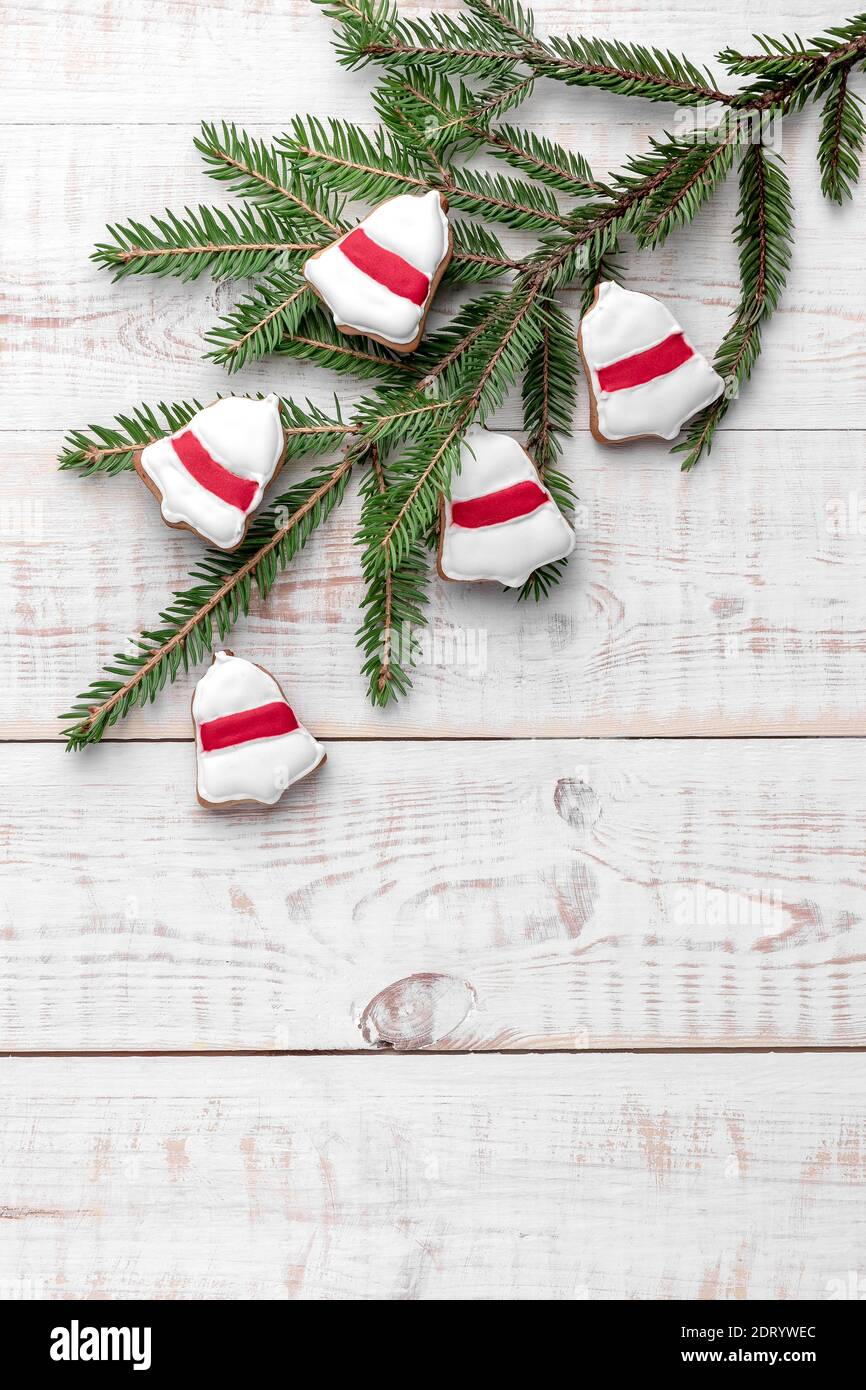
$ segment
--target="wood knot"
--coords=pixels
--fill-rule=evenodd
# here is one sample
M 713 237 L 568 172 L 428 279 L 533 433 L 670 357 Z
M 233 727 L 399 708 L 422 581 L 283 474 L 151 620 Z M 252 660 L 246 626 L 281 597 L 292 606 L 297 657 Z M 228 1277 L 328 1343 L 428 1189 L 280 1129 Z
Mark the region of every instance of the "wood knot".
M 599 799 L 593 788 L 579 778 L 562 778 L 557 782 L 554 794 L 555 809 L 562 819 L 572 828 L 586 831 L 592 829 L 600 817 L 601 807 Z
M 402 978 L 383 989 L 367 1004 L 360 1018 L 359 1027 L 366 1042 L 374 1047 L 407 1050 L 429 1047 L 438 1043 L 454 1031 L 474 1008 L 476 1003 L 475 991 L 468 982 L 449 975 L 427 972 Z

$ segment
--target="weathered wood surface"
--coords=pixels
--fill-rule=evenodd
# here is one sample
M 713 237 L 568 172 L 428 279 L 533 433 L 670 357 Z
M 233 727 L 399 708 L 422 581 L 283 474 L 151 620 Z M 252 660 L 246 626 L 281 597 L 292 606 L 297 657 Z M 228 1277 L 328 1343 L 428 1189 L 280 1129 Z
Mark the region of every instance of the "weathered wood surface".
M 0 777 L 16 792 L 4 815 L 3 938 L 0 1050 L 269 1048 L 351 1049 L 382 1041 L 398 1047 L 476 1049 L 865 1045 L 866 999 L 862 929 L 866 909 L 866 801 L 858 742 L 842 740 L 332 743 L 324 772 L 293 789 L 274 813 L 209 814 L 194 803 L 194 756 L 191 743 L 111 745 L 73 759 L 48 744 L 4 747 Z M 449 978 L 397 990 L 394 982 L 430 972 Z M 364 1033 L 358 1029 L 368 1003 L 385 990 Z
M 708 1057 L 177 1059 L 7 1061 L 0 1065 L 1 1126 L 5 1154 L 0 1275 L 6 1297 L 368 1299 L 828 1298 L 863 1287 L 866 1067 L 862 1056 Z
M 814 112 L 786 123 L 782 148 L 794 186 L 798 237 L 788 289 L 752 383 L 696 474 L 683 480 L 661 444 L 608 453 L 591 441 L 582 397 L 566 459 L 583 503 L 579 551 L 566 584 L 538 611 L 468 587 L 434 584 L 431 612 L 439 640 L 409 702 L 383 717 L 364 705 L 353 639 L 360 590 L 349 503 L 232 639 L 275 671 L 331 754 L 327 768 L 269 816 L 209 816 L 193 803 L 186 681 L 114 735 L 162 742 L 114 744 L 71 760 L 53 743 L 56 714 L 118 644 L 152 618 L 200 551 L 195 540 L 165 531 L 135 478 L 86 483 L 53 470 L 61 432 L 145 401 L 215 395 L 227 378 L 201 359 L 203 331 L 230 307 L 238 287 L 140 279 L 115 286 L 87 260 L 107 221 L 227 197 L 203 172 L 191 142 L 198 119 L 230 118 L 266 136 L 306 109 L 372 122 L 371 74 L 335 67 L 327 19 L 304 0 L 237 4 L 43 0 L 14 7 L 0 47 L 3 291 L 0 503 L 4 738 L 43 741 L 1 748 L 0 1050 L 367 1049 L 363 1057 L 19 1059 L 0 1064 L 0 1297 L 723 1298 L 862 1296 L 865 1071 L 862 1055 L 597 1055 L 602 1049 L 865 1046 L 862 743 L 851 739 L 691 739 L 689 735 L 863 734 L 863 432 L 866 427 L 862 203 L 831 209 L 818 194 Z M 675 2 L 653 12 L 609 3 L 536 5 L 541 26 L 658 43 L 707 62 L 722 44 L 752 49 L 751 31 L 812 33 L 841 19 L 839 8 L 736 0 L 723 14 Z M 705 350 L 719 339 L 736 296 L 733 179 L 687 235 L 674 235 L 658 254 L 625 256 L 628 282 L 666 298 Z M 602 173 L 682 118 L 669 108 L 540 83 L 528 113 L 537 129 L 584 151 Z M 238 375 L 233 386 L 352 399 L 353 383 L 274 362 Z M 570 1056 L 446 1056 L 470 1049 L 570 1049 Z M 497 423 L 520 426 L 511 402 Z

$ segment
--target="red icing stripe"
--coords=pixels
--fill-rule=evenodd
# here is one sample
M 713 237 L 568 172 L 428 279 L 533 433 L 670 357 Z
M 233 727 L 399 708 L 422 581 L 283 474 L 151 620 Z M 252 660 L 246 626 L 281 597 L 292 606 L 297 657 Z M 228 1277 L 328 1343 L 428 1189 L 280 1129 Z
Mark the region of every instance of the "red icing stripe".
M 428 298 L 429 278 L 398 255 L 378 245 L 359 227 L 354 230 L 339 243 L 339 248 L 351 263 L 357 268 L 393 293 L 420 306 Z
M 243 512 L 248 511 L 254 499 L 258 486 L 254 481 L 238 477 L 214 459 L 190 430 L 171 439 L 173 449 L 186 470 L 200 485 L 223 501 Z
M 201 750 L 208 752 L 250 741 L 290 733 L 299 727 L 296 717 L 288 704 L 283 701 L 275 701 L 259 707 L 207 721 L 200 726 Z
M 693 356 L 693 352 L 681 332 L 676 332 L 655 346 L 599 369 L 598 374 L 599 386 L 602 391 L 611 392 L 644 384 L 677 368 Z
M 452 502 L 451 517 L 453 523 L 465 528 L 479 528 L 504 522 L 529 514 L 550 500 L 543 488 L 536 482 L 528 480 L 472 500 Z

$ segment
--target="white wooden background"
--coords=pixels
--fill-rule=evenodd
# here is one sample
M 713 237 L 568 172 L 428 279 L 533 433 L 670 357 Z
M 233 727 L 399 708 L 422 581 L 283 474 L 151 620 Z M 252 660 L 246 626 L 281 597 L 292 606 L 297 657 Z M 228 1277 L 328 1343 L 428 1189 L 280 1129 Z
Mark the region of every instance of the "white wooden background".
M 385 716 L 365 706 L 353 638 L 360 587 L 348 504 L 234 635 L 233 646 L 273 669 L 329 752 L 328 767 L 268 815 L 210 816 L 195 804 L 186 681 L 85 755 L 65 757 L 54 717 L 126 635 L 149 623 L 198 550 L 194 538 L 166 531 L 135 477 L 84 481 L 54 469 L 62 433 L 143 401 L 213 395 L 226 379 L 200 358 L 202 331 L 231 304 L 232 287 L 137 279 L 115 286 L 87 260 L 107 221 L 225 197 L 201 172 L 191 141 L 199 119 L 234 119 L 259 134 L 278 133 L 297 109 L 372 121 L 368 77 L 335 66 L 326 18 L 303 0 L 26 1 L 7 12 L 0 48 L 3 152 L 2 546 L 2 864 L 0 938 L 0 1296 L 389 1298 L 819 1297 L 866 1289 L 866 989 L 863 754 L 866 378 L 863 194 L 841 211 L 819 197 L 813 112 L 787 122 L 782 146 L 796 193 L 797 242 L 788 290 L 748 393 L 729 415 L 711 457 L 686 479 L 661 445 L 606 452 L 592 441 L 582 398 L 566 460 L 586 512 L 570 577 L 538 611 L 469 587 L 433 585 L 434 626 L 483 635 L 483 663 L 428 665 L 411 699 Z M 845 12 L 801 0 L 732 0 L 723 17 L 680 0 L 652 9 L 610 3 L 536 5 L 542 25 L 662 44 L 705 62 L 724 44 L 752 48 L 751 30 L 815 32 Z M 719 339 L 736 294 L 733 181 L 690 232 L 627 264 L 628 283 L 662 294 L 706 351 Z M 541 83 L 530 110 L 538 129 L 581 149 L 602 174 L 677 116 L 666 108 Z M 294 365 L 266 363 L 235 378 L 236 390 L 268 386 L 325 401 L 338 382 Z

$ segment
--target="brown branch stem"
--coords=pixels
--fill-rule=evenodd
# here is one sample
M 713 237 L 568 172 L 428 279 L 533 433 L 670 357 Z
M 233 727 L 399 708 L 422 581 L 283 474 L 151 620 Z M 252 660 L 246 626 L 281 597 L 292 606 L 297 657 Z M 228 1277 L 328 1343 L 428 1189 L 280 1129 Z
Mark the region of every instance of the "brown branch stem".
M 208 243 L 190 246 L 176 246 L 160 248 L 150 248 L 134 247 L 115 252 L 114 256 L 116 260 L 125 264 L 134 259 L 150 257 L 191 255 L 224 252 L 237 252 L 267 250 L 284 251 L 313 252 L 320 248 L 320 242 L 306 242 L 264 241 L 266 242 L 226 243 Z

